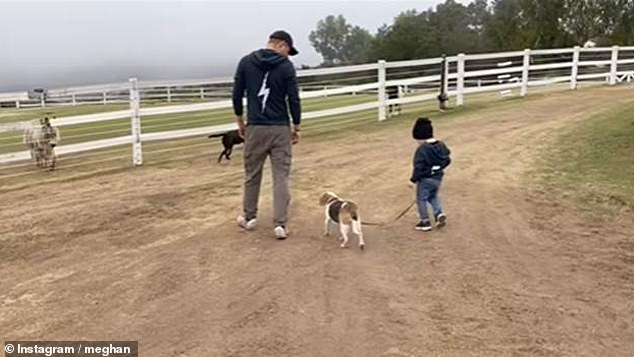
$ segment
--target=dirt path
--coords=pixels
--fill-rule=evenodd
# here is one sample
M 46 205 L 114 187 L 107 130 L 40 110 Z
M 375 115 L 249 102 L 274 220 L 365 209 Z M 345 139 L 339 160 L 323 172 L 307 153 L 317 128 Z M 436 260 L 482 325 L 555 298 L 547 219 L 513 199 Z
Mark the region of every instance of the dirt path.
M 543 145 L 551 144 L 558 131 L 596 112 L 632 100 L 632 88 L 604 88 L 546 96 L 468 113 L 436 122 L 436 132 L 451 145 L 454 161 L 443 188 L 443 198 L 450 220 L 446 229 L 425 235 L 411 230 L 416 218 L 412 211 L 394 227 L 366 227 L 367 252 L 339 249 L 333 239 L 321 239 L 322 219 L 316 197 L 327 188 L 359 202 L 365 220 L 382 221 L 392 217 L 412 200 L 413 192 L 406 186 L 414 144 L 409 141 L 409 124 L 392 126 L 381 131 L 330 140 L 308 140 L 296 149 L 292 211 L 292 238 L 282 243 L 271 239 L 270 212 L 270 179 L 266 176 L 258 232 L 244 234 L 233 222 L 240 205 L 240 161 L 211 169 L 204 159 L 190 163 L 147 168 L 33 189 L 4 193 L 0 205 L 0 334 L 7 339 L 139 340 L 142 355 L 152 356 L 630 356 L 634 348 L 634 218 L 631 213 L 612 219 L 589 220 L 569 205 L 524 187 L 527 173 Z

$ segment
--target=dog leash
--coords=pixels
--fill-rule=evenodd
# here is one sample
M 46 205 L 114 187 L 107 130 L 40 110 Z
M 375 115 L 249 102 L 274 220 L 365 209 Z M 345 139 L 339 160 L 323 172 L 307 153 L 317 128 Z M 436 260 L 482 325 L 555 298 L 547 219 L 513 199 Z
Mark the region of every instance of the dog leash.
M 411 204 L 404 210 L 391 222 L 386 223 L 366 222 L 362 222 L 362 225 L 371 226 L 384 226 L 396 223 L 399 220 L 416 204 L 416 200 L 413 200 Z

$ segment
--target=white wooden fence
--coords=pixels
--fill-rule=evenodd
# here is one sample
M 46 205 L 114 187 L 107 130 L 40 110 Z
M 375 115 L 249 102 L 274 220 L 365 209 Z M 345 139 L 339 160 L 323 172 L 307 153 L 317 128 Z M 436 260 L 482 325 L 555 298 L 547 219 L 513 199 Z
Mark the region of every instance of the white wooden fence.
M 326 82 L 340 77 L 355 83 L 343 86 L 335 84 L 334 88 L 300 92 L 303 99 L 368 92 L 376 94 L 376 100 L 359 104 L 340 106 L 323 110 L 305 112 L 302 116 L 305 120 L 378 109 L 378 121 L 387 120 L 387 105 L 435 101 L 441 84 L 450 98 L 454 96 L 457 107 L 464 104 L 466 95 L 485 92 L 498 92 L 505 93 L 516 90 L 518 95 L 525 96 L 531 87 L 568 83 L 573 91 L 581 81 L 600 81 L 610 85 L 634 81 L 634 47 L 614 47 L 609 48 L 576 48 L 544 50 L 531 50 L 471 55 L 461 54 L 446 58 L 446 83 L 440 83 L 441 76 L 440 69 L 442 58 L 437 58 L 392 62 L 380 61 L 376 63 L 352 66 L 304 70 L 297 73 L 300 79 L 327 77 Z M 131 118 L 131 135 L 59 146 L 56 150 L 59 155 L 71 154 L 123 145 L 132 144 L 133 152 L 133 165 L 143 164 L 142 143 L 163 140 L 191 137 L 226 132 L 237 127 L 233 124 L 227 124 L 148 133 L 141 133 L 141 120 L 148 116 L 232 108 L 232 100 L 219 100 L 210 102 L 141 108 L 141 86 L 149 84 L 132 79 L 126 86 L 118 85 L 115 89 L 127 91 L 131 109 L 97 114 L 73 116 L 55 119 L 52 124 L 58 127 Z M 28 160 L 28 151 L 0 154 L 0 164 Z M 387 99 L 386 88 L 391 86 L 407 88 L 408 95 L 395 99 Z M 23 123 L 0 124 L 0 133 L 21 130 Z M 201 85 L 216 84 L 230 84 L 230 78 L 197 83 Z M 178 82 L 153 82 L 154 86 L 172 86 Z M 93 90 L 103 90 L 115 88 L 94 86 Z

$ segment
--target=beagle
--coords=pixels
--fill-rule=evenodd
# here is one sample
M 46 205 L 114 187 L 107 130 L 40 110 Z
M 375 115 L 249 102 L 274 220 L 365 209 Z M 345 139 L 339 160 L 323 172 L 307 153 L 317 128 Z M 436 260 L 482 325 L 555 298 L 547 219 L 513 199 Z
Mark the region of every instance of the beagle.
M 351 228 L 353 233 L 357 235 L 360 249 L 363 250 L 365 245 L 363 237 L 361 219 L 360 219 L 358 206 L 353 202 L 339 198 L 335 193 L 329 192 L 323 192 L 320 197 L 320 205 L 325 207 L 325 227 L 324 236 L 330 236 L 330 226 L 331 222 L 338 224 L 340 229 L 342 242 L 340 246 L 343 248 L 347 247 L 348 239 L 349 241 L 348 234 Z

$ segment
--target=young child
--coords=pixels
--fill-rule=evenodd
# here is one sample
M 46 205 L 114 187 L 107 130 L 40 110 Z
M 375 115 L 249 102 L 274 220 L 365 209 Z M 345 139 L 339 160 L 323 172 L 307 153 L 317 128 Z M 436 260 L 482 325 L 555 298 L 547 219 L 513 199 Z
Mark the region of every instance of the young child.
M 417 204 L 420 217 L 420 221 L 416 226 L 416 230 L 429 231 L 433 228 L 427 210 L 427 202 L 432 206 L 437 228 L 446 225 L 446 216 L 443 212 L 438 193 L 439 192 L 445 168 L 450 164 L 450 151 L 444 143 L 434 138 L 432 123 L 428 118 L 418 118 L 413 128 L 412 134 L 414 139 L 418 141 L 420 145 L 416 151 L 413 163 L 413 173 L 410 179 L 411 182 L 416 184 L 416 190 Z

